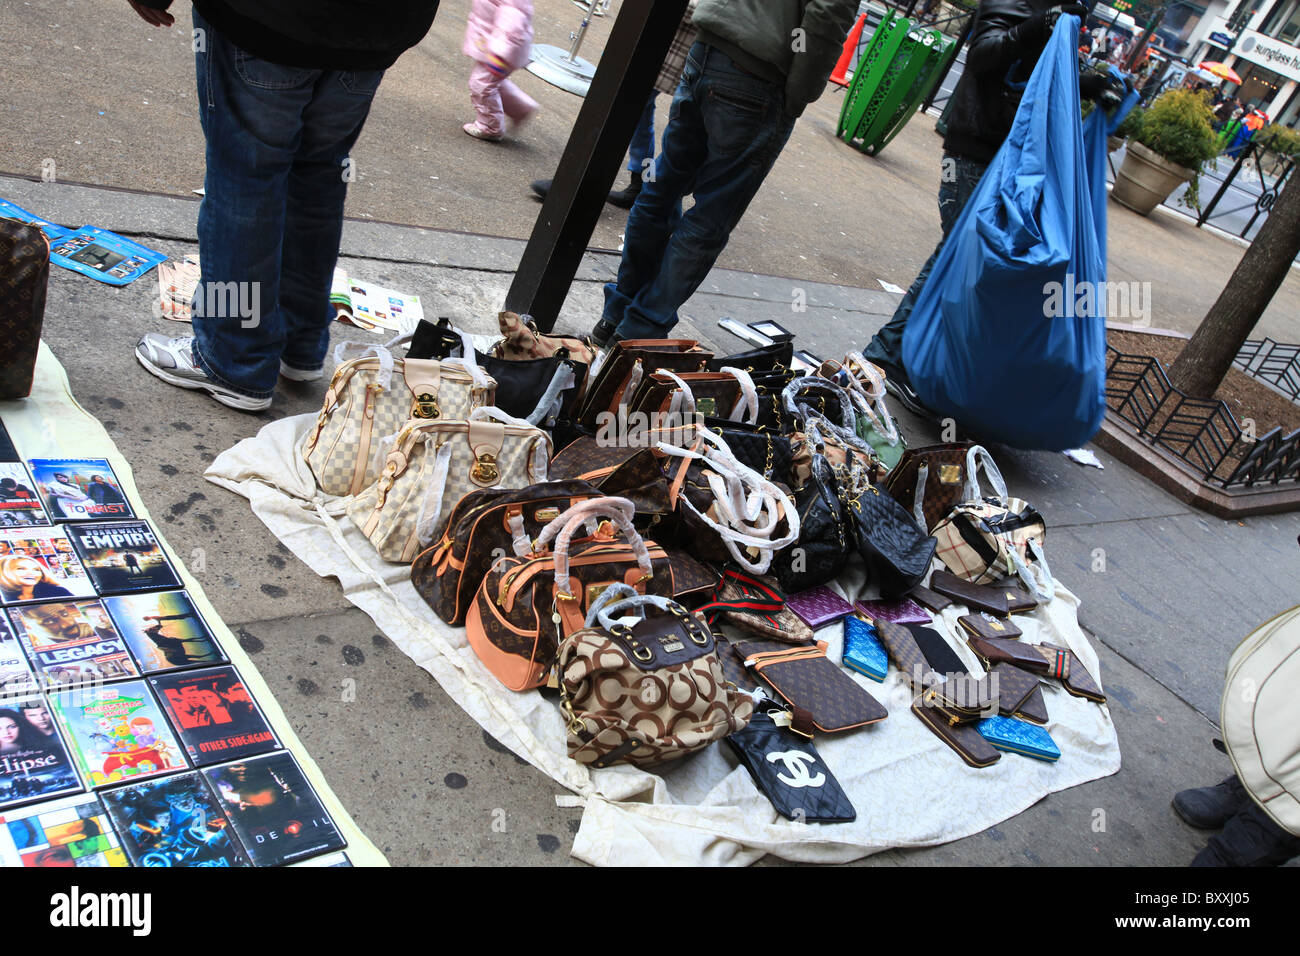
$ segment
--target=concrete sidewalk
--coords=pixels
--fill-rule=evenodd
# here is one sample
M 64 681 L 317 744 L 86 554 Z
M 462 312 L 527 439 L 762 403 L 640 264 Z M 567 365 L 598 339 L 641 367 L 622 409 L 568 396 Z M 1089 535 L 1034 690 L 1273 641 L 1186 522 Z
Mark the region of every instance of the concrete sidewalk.
M 270 412 L 250 417 L 156 381 L 138 366 L 131 348 L 145 330 L 186 332 L 184 326 L 151 317 L 154 276 L 119 290 L 56 268 L 51 279 L 44 336 L 67 369 L 75 395 L 108 429 L 134 469 L 137 483 L 175 551 L 190 562 L 213 603 L 236 632 L 346 808 L 394 864 L 565 864 L 579 812 L 555 808 L 556 785 L 490 739 L 326 580 L 318 579 L 274 540 L 241 500 L 201 480 L 212 457 L 275 417 L 318 410 L 324 383 L 282 387 Z M 1051 796 L 996 828 L 942 847 L 882 853 L 864 862 L 876 864 L 1186 864 L 1206 839 L 1175 818 L 1167 803 L 1176 790 L 1216 782 L 1229 772 L 1227 760 L 1210 746 L 1227 654 L 1254 626 L 1296 602 L 1295 582 L 1300 576 L 1300 515 L 1227 522 L 1201 516 L 1100 452 L 1105 471 L 1080 467 L 1058 454 L 994 450 L 1013 491 L 1040 507 L 1049 525 L 1048 552 L 1055 575 L 1082 598 L 1081 620 L 1098 649 L 1125 764 L 1120 774 Z M 351 221 L 344 230 L 344 264 L 353 274 L 422 295 L 429 315 L 448 314 L 471 332 L 490 333 L 523 242 Z M 896 295 L 718 269 L 685 308 L 684 335 L 698 335 L 723 351 L 739 351 L 744 344 L 715 325 L 720 317 L 775 318 L 797 333 L 799 345 L 826 357 L 863 344 L 893 310 Z M 0 178 L 0 194 L 60 222 L 89 222 L 130 235 L 175 257 L 194 252 L 195 203 L 184 199 Z M 585 331 L 594 321 L 617 258 L 591 253 L 570 293 L 560 326 Z M 938 441 L 929 425 L 899 414 L 911 444 Z M 804 289 L 808 310 L 796 314 L 789 308 L 794 286 Z M 338 325 L 336 338 L 378 339 Z M 344 701 L 343 680 L 355 680 L 356 701 Z

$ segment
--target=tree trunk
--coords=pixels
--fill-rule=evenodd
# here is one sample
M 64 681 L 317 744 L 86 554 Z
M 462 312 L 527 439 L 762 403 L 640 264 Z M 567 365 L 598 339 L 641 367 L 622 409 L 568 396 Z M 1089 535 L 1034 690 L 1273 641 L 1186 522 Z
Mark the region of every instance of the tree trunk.
M 1293 261 L 1300 253 L 1300 173 L 1292 172 L 1257 236 L 1240 260 L 1229 281 L 1184 349 L 1168 371 L 1173 385 L 1192 397 L 1210 399 L 1223 380 L 1234 359 L 1285 278 Z

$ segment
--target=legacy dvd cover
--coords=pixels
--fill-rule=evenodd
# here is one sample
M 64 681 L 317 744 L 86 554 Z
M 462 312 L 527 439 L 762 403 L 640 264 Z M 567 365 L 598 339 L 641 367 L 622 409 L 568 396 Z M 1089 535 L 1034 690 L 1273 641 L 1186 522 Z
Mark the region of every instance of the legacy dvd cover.
M 0 818 L 0 867 L 125 867 L 130 865 L 107 814 L 97 797 L 92 794 L 82 794 L 5 812 Z
M 35 485 L 21 462 L 0 462 L 0 527 L 18 527 L 47 526 L 51 523 L 39 498 L 33 489 Z
M 286 750 L 245 761 L 203 770 L 252 859 L 259 866 L 274 866 L 345 848 L 346 843 L 292 755 Z
M 115 473 L 106 459 L 38 459 L 28 461 L 40 495 L 51 518 L 57 521 L 92 521 L 115 520 L 134 517 Z
M 155 780 L 145 781 L 104 792 L 101 796 L 132 862 L 137 866 L 172 867 L 227 867 L 252 865 L 232 833 L 229 823 L 205 782 L 196 771 Z
M 104 603 L 141 669 L 147 673 L 199 666 L 225 663 L 227 658 L 188 594 L 182 590 L 105 597 Z
M 277 740 L 235 668 L 228 666 L 201 670 L 170 673 L 150 678 L 151 685 L 194 765 L 199 766 L 247 757 L 278 748 Z
M 74 759 L 90 786 L 95 788 L 186 768 L 187 764 L 164 716 L 143 681 L 132 681 L 102 687 L 88 686 L 50 694 L 51 705 L 67 736 Z
M 81 685 L 90 682 L 102 682 L 138 676 L 139 672 L 127 651 L 126 642 L 118 633 L 106 609 L 99 600 L 49 602 L 8 608 L 7 613 L 15 633 L 23 643 L 32 664 L 46 689 Z
M 38 800 L 83 789 L 74 767 L 44 700 L 38 694 L 27 697 L 3 701 L 0 707 L 0 807 Z
M 67 525 L 66 529 L 97 591 L 102 594 L 181 588 L 181 583 L 166 557 L 150 526 L 142 520 L 88 525 Z
M 94 588 L 69 539 L 61 528 L 34 528 L 25 530 L 0 528 L 0 603 L 15 604 L 64 598 L 95 597 Z

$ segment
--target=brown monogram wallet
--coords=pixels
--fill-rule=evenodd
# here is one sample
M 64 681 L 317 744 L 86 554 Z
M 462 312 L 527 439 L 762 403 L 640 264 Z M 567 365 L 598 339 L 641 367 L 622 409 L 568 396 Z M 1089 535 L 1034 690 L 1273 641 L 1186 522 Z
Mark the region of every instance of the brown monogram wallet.
M 888 716 L 887 710 L 849 676 L 826 657 L 824 643 L 806 647 L 785 647 L 779 650 L 755 650 L 748 642 L 732 645 L 743 658 L 746 666 L 768 683 L 778 695 L 793 707 L 809 712 L 812 723 L 818 730 L 828 733 L 851 729 L 879 721 Z
M 1000 619 L 986 612 L 981 612 L 977 614 L 969 614 L 958 618 L 958 624 L 968 633 L 978 637 L 1011 639 L 1021 637 L 1022 630 L 1008 619 Z
M 929 585 L 930 589 L 976 611 L 986 611 L 1001 617 L 1006 617 L 1008 613 L 1007 600 L 1002 590 L 995 588 L 966 581 L 947 571 L 935 570 L 931 576 Z

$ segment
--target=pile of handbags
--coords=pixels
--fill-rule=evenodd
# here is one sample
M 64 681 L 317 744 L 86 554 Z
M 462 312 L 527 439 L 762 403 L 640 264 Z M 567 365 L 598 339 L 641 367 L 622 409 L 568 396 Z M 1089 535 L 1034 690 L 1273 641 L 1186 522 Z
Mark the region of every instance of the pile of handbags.
M 501 340 L 484 352 L 445 320 L 421 323 L 402 357 L 398 346 L 342 346 L 320 415 L 299 449 L 323 494 L 346 497 L 345 511 L 385 561 L 409 563 L 415 588 L 445 623 L 465 627 L 469 645 L 487 669 L 510 691 L 553 693 L 565 721 L 570 757 L 595 766 L 629 763 L 643 767 L 684 756 L 725 737 L 777 807 L 787 803 L 806 819 L 853 819 L 842 790 L 819 783 L 823 803 L 810 818 L 806 799 L 794 806 L 765 755 L 778 752 L 799 765 L 789 772 L 835 782 L 811 745 L 811 735 L 861 728 L 887 717 L 886 709 L 828 657 L 795 593 L 806 595 L 836 578 L 858 557 L 885 602 L 923 594 L 936 555 L 955 579 L 976 587 L 1014 577 L 1034 604 L 1052 597 L 1041 515 L 1009 494 L 992 458 L 980 446 L 953 444 L 907 449 L 885 403 L 883 374 L 857 353 L 796 373 L 790 341 L 720 357 L 690 339 L 625 340 L 602 352 L 581 338 L 544 335 L 525 317 L 501 313 Z M 884 621 L 879 644 L 900 668 L 916 654 Z

